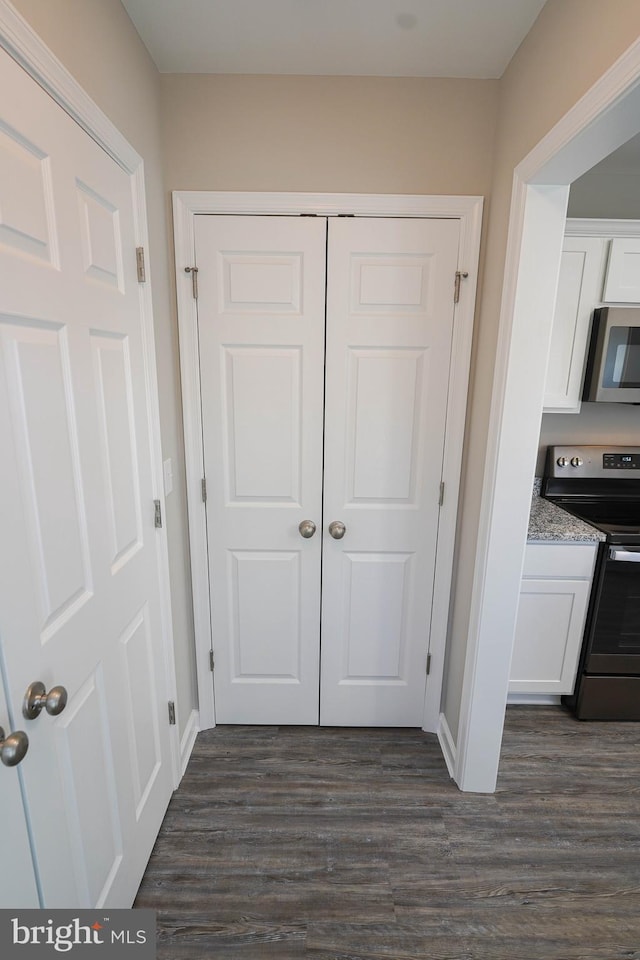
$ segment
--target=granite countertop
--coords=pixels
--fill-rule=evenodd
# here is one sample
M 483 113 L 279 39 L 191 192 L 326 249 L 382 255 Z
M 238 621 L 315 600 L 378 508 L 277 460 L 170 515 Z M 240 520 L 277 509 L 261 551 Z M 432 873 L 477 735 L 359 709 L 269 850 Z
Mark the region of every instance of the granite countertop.
M 583 521 L 578 519 L 554 504 L 540 496 L 541 478 L 535 478 L 534 483 L 528 533 L 528 542 L 536 541 L 549 542 L 576 542 L 581 543 L 602 541 L 606 539 L 605 534 Z

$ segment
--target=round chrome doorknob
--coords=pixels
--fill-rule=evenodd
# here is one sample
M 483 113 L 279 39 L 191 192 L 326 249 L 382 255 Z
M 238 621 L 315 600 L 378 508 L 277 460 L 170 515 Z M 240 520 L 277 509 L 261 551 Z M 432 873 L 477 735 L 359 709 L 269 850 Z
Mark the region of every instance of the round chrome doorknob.
M 22 711 L 23 715 L 26 719 L 36 719 L 44 707 L 51 716 L 57 716 L 63 711 L 67 703 L 68 697 L 66 689 L 62 686 L 53 687 L 47 695 L 43 682 L 37 681 L 29 685 L 25 694 Z
M 340 521 L 334 521 L 329 524 L 328 530 L 331 537 L 337 540 L 342 539 L 344 536 L 346 531 L 346 527 L 344 523 Z
M 300 535 L 304 538 L 311 538 L 316 531 L 316 525 L 313 521 L 309 520 L 305 520 L 300 523 L 298 527 Z
M 23 760 L 28 750 L 29 744 L 27 735 L 22 731 L 17 731 L 10 734 L 5 738 L 4 730 L 0 726 L 0 759 L 5 766 L 16 766 Z

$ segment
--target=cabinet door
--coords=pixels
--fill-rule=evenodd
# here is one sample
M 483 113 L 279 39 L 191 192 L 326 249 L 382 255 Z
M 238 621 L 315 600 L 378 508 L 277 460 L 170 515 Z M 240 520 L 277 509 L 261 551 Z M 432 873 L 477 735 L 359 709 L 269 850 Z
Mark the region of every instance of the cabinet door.
M 575 679 L 590 589 L 590 581 L 581 579 L 524 579 L 522 583 L 510 677 L 509 692 L 530 693 L 564 694 L 572 692 Z
M 580 412 L 582 384 L 592 313 L 601 296 L 604 268 L 608 241 L 599 237 L 567 237 L 564 242 L 546 381 L 544 408 L 546 412 L 576 413 Z
M 623 237 L 625 238 L 615 238 L 611 241 L 611 245 L 603 298 L 604 302 L 619 303 L 640 303 L 640 238 Z

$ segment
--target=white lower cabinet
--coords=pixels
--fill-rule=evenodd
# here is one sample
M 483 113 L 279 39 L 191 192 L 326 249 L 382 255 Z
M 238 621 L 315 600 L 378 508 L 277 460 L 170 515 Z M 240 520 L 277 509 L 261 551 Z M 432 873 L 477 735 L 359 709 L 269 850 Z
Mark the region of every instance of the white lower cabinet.
M 597 544 L 554 543 L 543 544 L 529 543 L 526 548 L 525 559 L 510 676 L 509 692 L 516 694 L 567 694 L 572 692 L 577 670 L 597 548 Z

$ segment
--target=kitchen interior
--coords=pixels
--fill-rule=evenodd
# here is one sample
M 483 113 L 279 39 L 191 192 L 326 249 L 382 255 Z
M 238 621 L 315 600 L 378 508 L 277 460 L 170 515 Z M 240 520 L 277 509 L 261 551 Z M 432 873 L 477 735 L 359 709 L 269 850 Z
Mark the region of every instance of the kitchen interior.
M 640 137 L 635 137 L 571 186 L 545 391 L 545 398 L 509 688 L 509 703 L 563 703 L 581 720 L 640 720 L 640 576 L 640 492 Z

